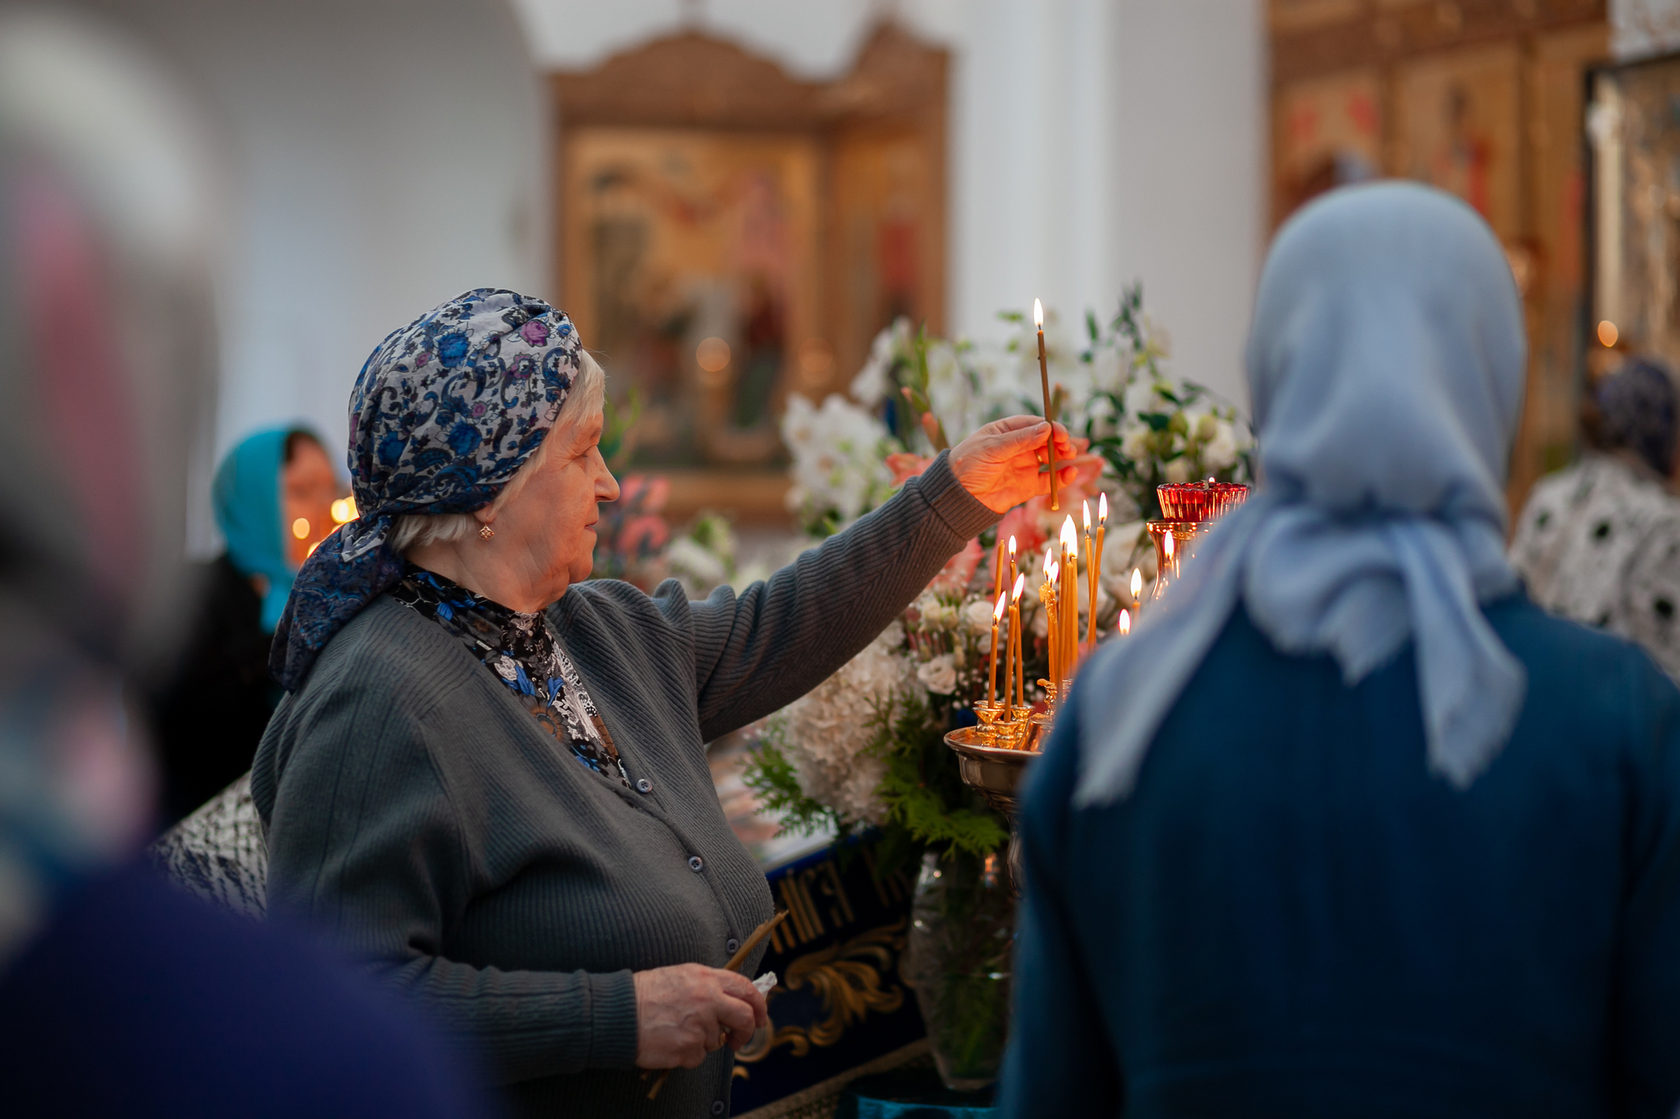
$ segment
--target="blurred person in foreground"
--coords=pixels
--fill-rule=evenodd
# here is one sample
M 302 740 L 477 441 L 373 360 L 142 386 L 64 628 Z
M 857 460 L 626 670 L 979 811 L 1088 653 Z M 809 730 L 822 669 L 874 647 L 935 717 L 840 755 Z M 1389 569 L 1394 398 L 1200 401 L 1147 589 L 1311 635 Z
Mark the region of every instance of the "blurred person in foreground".
M 320 439 L 306 428 L 282 426 L 251 433 L 229 450 L 215 472 L 210 490 L 215 521 L 225 543 L 224 552 L 195 571 L 196 601 L 176 665 L 150 699 L 154 735 L 162 764 L 164 824 L 186 816 L 250 768 L 255 749 L 282 693 L 269 672 L 268 659 L 274 631 L 290 594 L 293 578 L 311 546 L 332 524 L 331 504 L 339 495 L 336 475 Z
M 1675 466 L 1680 409 L 1671 372 L 1651 359 L 1634 358 L 1593 385 L 1583 399 L 1581 422 L 1585 450 L 1579 462 L 1538 482 L 1518 520 L 1510 558 L 1533 600 L 1550 611 L 1632 640 L 1643 647 L 1673 678 L 1680 679 L 1680 517 L 1680 501 L 1667 488 Z
M 989 424 L 937 459 L 885 505 L 763 582 L 691 603 L 673 579 L 653 593 L 590 575 L 600 505 L 620 492 L 601 455 L 603 376 L 566 315 L 536 298 L 481 288 L 453 299 L 388 335 L 362 367 L 351 397 L 349 464 L 359 517 L 323 542 L 301 569 L 273 651 L 284 698 L 257 753 L 251 791 L 268 830 L 270 911 L 302 912 L 476 1040 L 521 1114 L 703 1116 L 727 1113 L 734 1051 L 766 1022 L 764 997 L 750 982 L 762 945 L 738 973 L 721 968 L 773 909 L 765 875 L 726 823 L 706 762 L 705 743 L 789 704 L 870 642 L 969 540 L 1011 507 L 1049 488 L 1040 463 L 1051 425 L 1026 415 Z M 1058 427 L 1058 462 L 1075 478 L 1073 445 Z M 650 1103 L 648 1070 L 678 1069 Z
M 1017 1003 L 1000 1093 L 1004 1116 L 1659 1117 L 1673 1113 L 1680 1085 L 1680 690 L 1634 645 L 1550 615 L 1528 600 L 1503 554 L 1504 476 L 1524 384 L 1524 327 L 1511 275 L 1493 233 L 1464 203 L 1421 185 L 1382 184 L 1331 193 L 1287 223 L 1272 246 L 1259 287 L 1247 359 L 1264 479 L 1259 491 L 1211 533 L 1181 585 L 1137 634 L 1092 658 L 1024 792 L 1025 894 L 1015 976 Z
M 484 1104 L 452 1054 L 384 993 L 293 931 L 245 922 L 179 893 L 137 857 L 152 817 L 143 728 L 124 696 L 133 672 L 170 647 L 179 610 L 187 443 L 211 390 L 207 270 L 213 191 L 192 118 L 138 47 L 61 13 L 0 12 L 0 355 L 0 507 L 7 525 L 0 560 L 0 880 L 0 1095 L 6 1115 L 291 1117 L 484 1114 Z

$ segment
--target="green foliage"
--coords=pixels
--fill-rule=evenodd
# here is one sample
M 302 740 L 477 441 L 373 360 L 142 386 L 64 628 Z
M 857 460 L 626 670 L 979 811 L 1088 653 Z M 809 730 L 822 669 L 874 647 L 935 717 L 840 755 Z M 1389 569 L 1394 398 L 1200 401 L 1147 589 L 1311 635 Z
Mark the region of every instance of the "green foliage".
M 834 830 L 844 836 L 856 826 L 843 819 L 837 811 L 807 796 L 800 786 L 796 772 L 783 747 L 783 727 L 773 719 L 765 724 L 752 759 L 743 774 L 744 783 L 758 795 L 761 806 L 781 816 L 781 831 L 799 835 L 810 835 L 822 830 Z
M 942 725 L 925 699 L 915 698 L 881 706 L 871 716 L 872 737 L 863 752 L 885 760 L 887 768 L 876 791 L 887 811 L 876 862 L 883 874 L 899 868 L 913 873 L 923 851 L 930 850 L 981 857 L 1002 850 L 1009 838 L 1003 820 L 961 781 L 953 754 L 944 744 Z M 781 815 L 783 832 L 805 835 L 833 828 L 842 838 L 866 826 L 807 795 L 786 752 L 783 726 L 773 718 L 767 724 L 743 778 L 765 808 Z
M 888 762 L 879 789 L 890 823 L 903 828 L 914 846 L 981 856 L 1000 849 L 1009 839 L 1001 821 L 961 780 L 951 752 L 943 741 L 943 727 L 935 720 L 927 702 L 917 698 L 877 714 L 878 731 L 869 751 Z
M 644 402 L 638 389 L 632 388 L 622 403 L 613 400 L 610 396 L 605 399 L 603 407 L 604 416 L 603 431 L 599 446 L 603 459 L 616 471 L 620 469 L 629 449 L 627 436 L 644 409 Z

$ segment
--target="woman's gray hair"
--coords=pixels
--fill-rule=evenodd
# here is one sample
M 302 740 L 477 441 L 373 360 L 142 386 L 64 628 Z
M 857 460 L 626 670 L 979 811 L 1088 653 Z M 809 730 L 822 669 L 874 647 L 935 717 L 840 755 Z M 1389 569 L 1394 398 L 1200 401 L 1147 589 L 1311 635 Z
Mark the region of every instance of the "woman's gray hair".
M 490 503 L 492 517 L 521 491 L 527 481 L 545 462 L 550 444 L 603 405 L 605 372 L 586 350 L 579 354 L 579 370 L 547 437 Z M 390 547 L 401 556 L 416 546 L 465 540 L 480 530 L 480 522 L 473 513 L 407 514 L 395 518 L 388 540 Z

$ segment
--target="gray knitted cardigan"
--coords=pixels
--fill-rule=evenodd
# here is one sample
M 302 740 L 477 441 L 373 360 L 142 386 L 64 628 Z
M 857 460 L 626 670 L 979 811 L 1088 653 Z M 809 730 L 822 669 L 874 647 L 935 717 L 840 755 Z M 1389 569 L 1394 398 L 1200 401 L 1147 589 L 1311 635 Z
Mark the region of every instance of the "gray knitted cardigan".
M 997 518 L 962 488 L 943 456 L 885 505 L 763 582 L 691 603 L 671 581 L 650 596 L 622 582 L 596 581 L 573 586 L 547 614 L 615 738 L 634 790 L 577 764 L 462 644 L 434 622 L 384 596 L 372 603 L 331 640 L 300 689 L 283 700 L 256 753 L 251 790 L 268 832 L 270 908 L 301 913 L 473 1040 L 521 1115 L 704 1117 L 727 1114 L 733 1057 L 722 1049 L 696 1070 L 676 1070 L 653 1103 L 634 1063 L 638 1033 L 631 971 L 688 962 L 720 966 L 773 908 L 764 875 L 726 823 L 711 782 L 703 744 L 781 707 L 814 687 L 874 638 L 965 542 Z

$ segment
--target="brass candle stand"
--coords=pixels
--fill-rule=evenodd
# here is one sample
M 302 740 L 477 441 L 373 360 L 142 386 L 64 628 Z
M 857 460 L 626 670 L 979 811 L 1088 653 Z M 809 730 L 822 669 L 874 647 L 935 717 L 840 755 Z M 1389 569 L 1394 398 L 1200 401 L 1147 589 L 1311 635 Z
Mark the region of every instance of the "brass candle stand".
M 957 755 L 960 775 L 965 784 L 979 791 L 988 804 L 1007 819 L 1010 833 L 1007 855 L 1012 890 L 1019 896 L 1021 879 L 1021 853 L 1017 822 L 1018 788 L 1026 767 L 1038 754 L 1039 737 L 1047 730 L 1047 713 L 1031 713 L 1024 709 L 1017 709 L 1015 719 L 1007 721 L 994 717 L 991 723 L 956 729 L 945 734 L 945 742 Z

